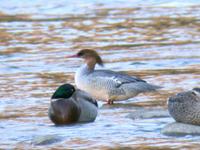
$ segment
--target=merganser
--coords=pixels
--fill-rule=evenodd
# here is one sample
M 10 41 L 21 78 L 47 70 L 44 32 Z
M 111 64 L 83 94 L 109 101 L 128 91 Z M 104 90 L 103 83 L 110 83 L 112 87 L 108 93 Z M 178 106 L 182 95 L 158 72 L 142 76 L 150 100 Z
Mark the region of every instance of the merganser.
M 131 76 L 121 73 L 108 70 L 95 70 L 95 65 L 97 64 L 101 66 L 103 66 L 103 62 L 101 58 L 98 53 L 94 50 L 88 49 L 82 49 L 84 50 L 80 50 L 77 54 L 70 56 L 67 57 L 70 58 L 76 57 L 84 59 L 85 64 L 81 67 L 78 70 L 75 75 L 75 83 L 78 88 L 88 93 L 96 99 L 107 101 L 108 104 L 113 104 L 113 100 L 114 101 L 126 100 L 139 94 L 140 93 L 154 91 L 162 87 L 150 84 L 143 80 L 137 77 Z
M 168 100 L 168 110 L 171 116 L 178 122 L 179 122 L 196 125 L 200 125 L 200 88 L 195 88 L 189 91 L 183 92 L 182 92 L 170 97 Z
M 59 125 L 75 123 L 80 122 L 91 122 L 95 120 L 96 119 L 98 106 L 96 100 L 92 99 L 88 94 L 83 91 L 79 90 L 75 90 L 74 86 L 70 84 L 66 84 L 62 85 L 56 90 L 51 99 L 50 108 L 49 106 L 48 114 L 50 119 L 54 124 Z

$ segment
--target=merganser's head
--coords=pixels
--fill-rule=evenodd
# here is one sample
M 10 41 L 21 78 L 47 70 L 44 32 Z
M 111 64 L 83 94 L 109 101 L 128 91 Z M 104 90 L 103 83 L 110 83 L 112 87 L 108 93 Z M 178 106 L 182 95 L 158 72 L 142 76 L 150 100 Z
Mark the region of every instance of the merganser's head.
M 88 67 L 92 69 L 96 66 L 94 65 L 97 64 L 101 66 L 103 66 L 103 62 L 101 58 L 98 53 L 94 50 L 90 49 L 84 49 L 80 50 L 76 55 L 68 56 L 71 57 L 76 57 L 84 59 L 84 61 L 88 66 Z

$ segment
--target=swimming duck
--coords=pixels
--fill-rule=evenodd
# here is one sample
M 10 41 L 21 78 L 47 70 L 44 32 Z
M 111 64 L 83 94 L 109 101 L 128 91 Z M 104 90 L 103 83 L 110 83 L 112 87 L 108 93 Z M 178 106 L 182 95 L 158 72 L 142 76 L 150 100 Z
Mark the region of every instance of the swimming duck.
M 183 92 L 182 92 L 170 97 L 168 100 L 168 110 L 171 116 L 178 122 L 179 122 L 196 125 L 200 125 L 200 88 L 195 88 L 189 91 Z
M 51 102 L 50 105 L 48 112 L 49 117 L 52 122 L 58 125 L 65 124 L 69 124 L 79 122 L 91 122 L 95 120 L 96 119 L 98 106 L 96 101 L 89 96 L 88 94 L 83 91 L 74 88 L 74 86 L 70 84 L 63 84 L 57 89 L 51 98 Z
M 81 67 L 78 70 L 75 75 L 75 83 L 78 88 L 84 91 L 85 91 L 91 95 L 96 99 L 107 101 L 108 104 L 113 104 L 113 100 L 114 101 L 126 100 L 139 94 L 140 93 L 154 91 L 162 87 L 150 84 L 143 80 L 137 77 L 127 75 L 122 73 L 116 72 L 109 70 L 96 70 L 95 67 L 96 64 L 103 66 L 103 62 L 101 58 L 98 53 L 94 50 L 88 49 L 82 49 L 84 50 L 80 50 L 77 54 L 70 56 L 67 57 L 69 58 L 76 57 L 84 59 L 85 64 Z

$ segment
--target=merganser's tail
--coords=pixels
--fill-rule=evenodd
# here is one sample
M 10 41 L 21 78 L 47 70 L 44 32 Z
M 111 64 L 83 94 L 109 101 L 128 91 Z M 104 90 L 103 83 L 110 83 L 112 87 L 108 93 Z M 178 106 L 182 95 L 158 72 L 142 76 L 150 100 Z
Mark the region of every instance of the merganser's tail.
M 137 89 L 137 91 L 142 92 L 152 92 L 157 90 L 163 87 L 151 84 L 144 82 L 139 82 L 138 81 L 137 86 L 135 86 Z

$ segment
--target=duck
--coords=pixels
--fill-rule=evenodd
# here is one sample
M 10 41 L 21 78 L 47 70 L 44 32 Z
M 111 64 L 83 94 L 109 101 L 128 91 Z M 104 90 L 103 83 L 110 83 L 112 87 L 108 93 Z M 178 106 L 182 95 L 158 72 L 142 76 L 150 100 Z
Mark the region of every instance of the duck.
M 176 122 L 180 122 L 182 123 L 196 125 L 200 125 L 200 88 L 193 88 L 192 90 L 181 92 L 169 97 L 167 102 L 169 114 L 174 118 Z
M 57 125 L 61 125 L 77 123 L 88 122 L 92 122 L 96 119 L 98 111 L 98 105 L 96 100 L 92 98 L 89 94 L 81 90 L 75 88 L 73 85 L 69 84 L 64 84 L 59 87 L 56 90 L 52 96 L 51 99 L 50 105 L 48 111 L 48 115 L 50 119 L 53 123 Z
M 120 101 L 129 99 L 136 96 L 140 93 L 155 91 L 160 88 L 162 87 L 160 86 L 159 86 L 147 83 L 146 81 L 134 76 L 129 76 L 129 75 L 109 70 L 101 70 L 95 69 L 96 64 L 97 64 L 103 67 L 104 63 L 102 59 L 98 53 L 95 50 L 91 49 L 82 49 L 75 54 L 70 56 L 67 56 L 67 58 L 81 58 L 84 60 L 84 64 L 76 71 L 75 76 L 75 83 L 78 88 L 88 93 L 94 98 L 102 101 L 106 101 L 108 105 L 109 104 L 113 104 L 115 100 L 116 101 Z

